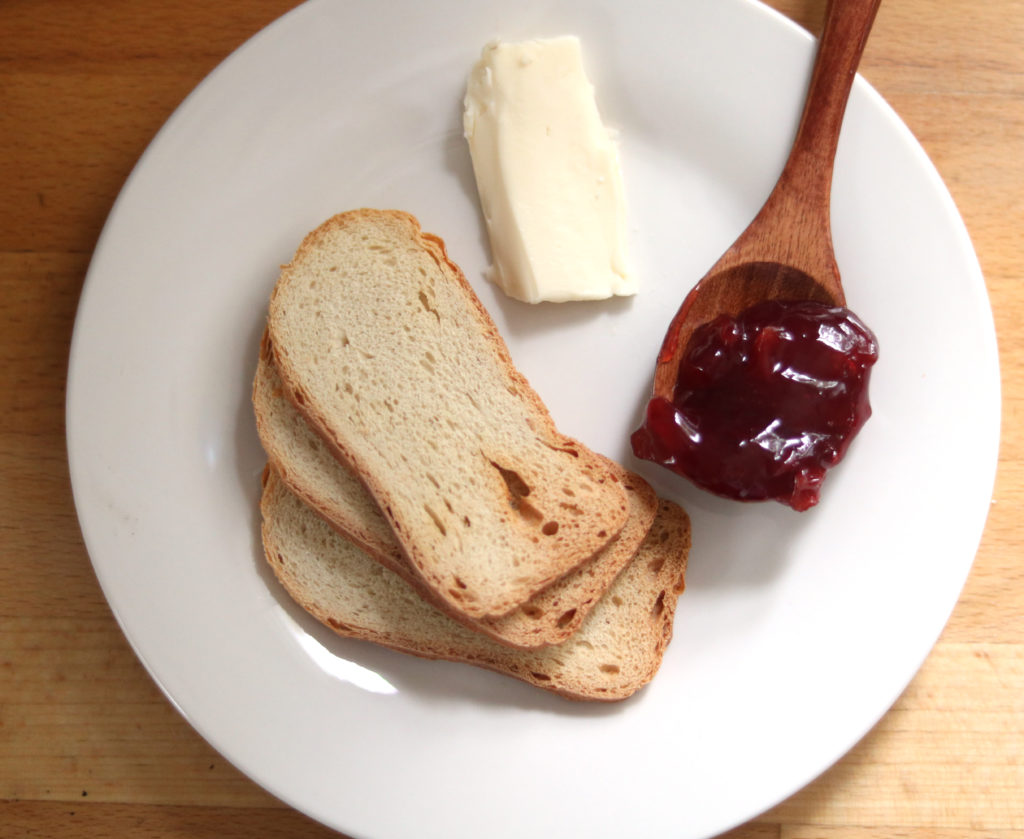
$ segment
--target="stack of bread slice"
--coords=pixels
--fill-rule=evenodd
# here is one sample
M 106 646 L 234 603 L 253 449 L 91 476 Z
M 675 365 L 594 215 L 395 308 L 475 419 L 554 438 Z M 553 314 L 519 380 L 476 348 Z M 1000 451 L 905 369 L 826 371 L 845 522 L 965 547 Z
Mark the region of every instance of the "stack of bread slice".
M 371 641 L 411 654 L 467 662 L 510 675 L 574 699 L 614 700 L 628 697 L 654 676 L 671 635 L 676 601 L 682 590 L 690 537 L 688 516 L 677 504 L 659 499 L 643 479 L 559 432 L 541 400 L 515 367 L 493 322 L 438 237 L 422 232 L 416 219 L 403 212 L 362 209 L 334 216 L 308 235 L 281 274 L 272 295 L 252 393 L 258 432 L 268 456 L 261 504 L 264 551 L 280 583 L 305 610 L 341 635 Z

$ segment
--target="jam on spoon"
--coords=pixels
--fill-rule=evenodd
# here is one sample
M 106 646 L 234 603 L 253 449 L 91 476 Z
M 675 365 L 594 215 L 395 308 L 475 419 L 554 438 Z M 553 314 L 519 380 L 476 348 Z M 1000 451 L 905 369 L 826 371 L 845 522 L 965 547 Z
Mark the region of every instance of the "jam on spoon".
M 871 414 L 867 391 L 870 371 L 878 356 L 877 340 L 868 328 L 848 309 L 818 302 L 769 300 L 755 304 L 735 317 L 724 314 L 694 330 L 680 362 L 672 399 L 656 396 L 648 403 L 645 422 L 631 437 L 634 454 L 675 471 L 715 494 L 746 501 L 775 499 L 802 512 L 816 504 L 826 471 L 843 457 L 851 440 Z
M 777 183 L 752 222 L 687 295 L 668 328 L 657 359 L 645 423 L 632 437 L 634 453 L 692 478 L 698 484 L 722 495 L 747 500 L 774 498 L 801 511 L 815 505 L 825 470 L 839 460 L 870 412 L 866 395 L 869 372 L 878 354 L 872 333 L 848 310 L 831 240 L 830 199 L 833 167 L 847 101 L 880 0 L 828 0 L 822 34 L 796 137 Z

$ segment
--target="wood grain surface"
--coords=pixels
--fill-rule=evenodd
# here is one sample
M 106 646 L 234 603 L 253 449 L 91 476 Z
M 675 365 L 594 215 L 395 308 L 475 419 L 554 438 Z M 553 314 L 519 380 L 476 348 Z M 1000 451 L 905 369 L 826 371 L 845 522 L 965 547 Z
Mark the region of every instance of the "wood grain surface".
M 132 653 L 100 592 L 80 537 L 68 479 L 64 434 L 64 386 L 73 318 L 90 255 L 112 202 L 146 145 L 185 95 L 235 47 L 296 4 L 290 0 L 175 0 L 3 0 L 0 4 L 0 651 L 0 837 L 336 837 L 271 797 L 230 766 L 197 735 L 156 688 Z M 1000 345 L 1004 406 L 1000 462 L 988 524 L 966 587 L 938 644 L 897 704 L 851 752 L 809 786 L 751 823 L 728 833 L 729 839 L 1024 839 L 1024 437 L 1020 432 L 1024 391 L 1024 3 L 1019 0 L 884 0 L 860 70 L 904 119 L 938 167 L 966 222 L 988 283 Z M 770 5 L 817 32 L 825 0 L 770 0 Z M 952 441 L 939 458 L 958 457 Z

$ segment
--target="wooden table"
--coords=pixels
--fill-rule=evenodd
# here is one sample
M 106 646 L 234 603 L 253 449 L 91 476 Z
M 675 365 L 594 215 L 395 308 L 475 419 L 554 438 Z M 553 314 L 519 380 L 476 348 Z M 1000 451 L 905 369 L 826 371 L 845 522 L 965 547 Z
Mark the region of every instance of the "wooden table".
M 80 536 L 70 491 L 64 444 L 64 384 L 69 342 L 79 291 L 103 221 L 125 178 L 152 136 L 190 89 L 244 40 L 295 4 L 292 0 L 177 0 L 173 4 L 139 0 L 3 0 L 0 11 L 0 479 L 0 835 L 6 837 L 321 837 L 336 835 L 282 805 L 231 767 L 196 734 L 158 691 L 128 647 L 97 586 Z M 858 746 L 812 785 L 729 836 L 733 839 L 874 839 L 878 837 L 1024 839 L 1024 441 L 1024 346 L 1024 3 L 1019 0 L 885 0 L 861 70 L 907 122 L 941 171 L 966 221 L 986 275 L 1000 341 L 1004 389 L 1003 442 L 991 513 L 971 576 L 941 640 L 895 707 Z M 770 4 L 816 31 L 825 0 L 770 0 Z

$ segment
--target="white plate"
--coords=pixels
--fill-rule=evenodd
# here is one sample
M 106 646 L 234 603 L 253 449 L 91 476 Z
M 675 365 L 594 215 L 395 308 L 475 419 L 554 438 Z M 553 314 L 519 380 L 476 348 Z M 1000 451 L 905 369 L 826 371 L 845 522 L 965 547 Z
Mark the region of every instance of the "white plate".
M 75 497 L 88 549 L 107 597 L 133 647 L 173 703 L 224 756 L 283 801 L 357 838 L 671 835 L 703 838 L 750 818 L 794 792 L 835 761 L 877 721 L 916 672 L 951 612 L 975 553 L 989 504 L 997 449 L 999 389 L 994 333 L 985 288 L 965 229 L 936 172 L 903 124 L 864 81 L 855 83 L 836 165 L 833 235 L 850 302 L 879 335 L 882 354 L 871 385 L 875 415 L 826 485 L 822 505 L 802 516 L 777 505 L 745 506 L 712 498 L 629 456 L 627 438 L 640 416 L 661 334 L 684 293 L 751 218 L 773 183 L 792 137 L 815 47 L 810 36 L 777 14 L 746 0 L 661 2 L 322 2 L 289 13 L 232 55 L 179 108 L 142 158 L 113 210 L 90 268 L 74 336 L 68 395 L 68 442 Z M 304 233 L 334 212 L 362 205 L 405 208 L 446 240 L 562 429 L 645 474 L 692 512 L 694 545 L 673 641 L 654 684 L 623 704 L 597 707 L 567 702 L 507 678 L 461 665 L 421 661 L 332 636 L 291 605 L 263 566 L 257 531 L 258 478 L 263 461 L 250 410 L 249 389 L 268 292 Z M 644 288 L 634 300 L 531 308 L 500 297 L 481 277 L 488 259 L 459 112 L 466 73 L 486 40 L 567 34 L 580 34 L 605 118 L 621 130 L 634 252 Z

